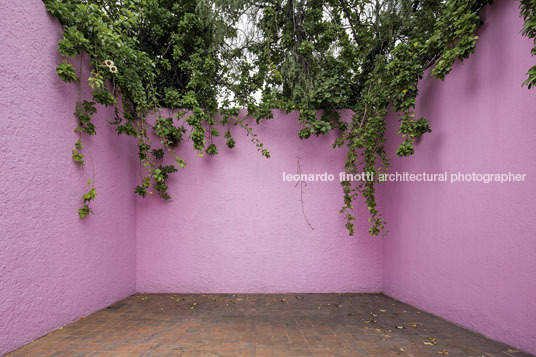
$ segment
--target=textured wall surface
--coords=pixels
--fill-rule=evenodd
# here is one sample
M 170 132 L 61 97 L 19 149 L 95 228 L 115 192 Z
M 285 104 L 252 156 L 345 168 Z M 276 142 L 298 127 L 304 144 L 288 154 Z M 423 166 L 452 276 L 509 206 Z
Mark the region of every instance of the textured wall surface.
M 0 0 L 0 189 L 0 355 L 34 339 L 133 293 L 135 288 L 135 206 L 132 192 L 135 166 L 134 157 L 129 158 L 126 144 L 111 131 L 102 130 L 110 114 L 103 110 L 96 118 L 99 136 L 86 141 L 95 165 L 96 184 L 98 195 L 94 207 L 95 215 L 81 222 L 77 214 L 82 194 L 87 190 L 86 181 L 93 174 L 89 160 L 85 173 L 72 162 L 71 149 L 77 137 L 73 130 L 75 126 L 74 104 L 78 97 L 76 86 L 61 82 L 54 71 L 60 59 L 55 48 L 62 32 L 59 23 L 47 14 L 41 0 L 10 1 Z M 84 88 L 83 97 L 87 99 L 88 89 Z M 88 67 L 83 67 L 87 76 Z
M 527 174 L 526 182 L 510 183 L 410 183 L 386 184 L 384 209 L 391 233 L 384 243 L 384 292 L 394 297 L 486 335 L 536 354 L 536 204 L 536 92 L 521 88 L 525 72 L 535 63 L 530 54 L 531 42 L 519 35 L 522 24 L 516 1 L 495 1 L 486 13 L 486 25 L 481 29 L 476 54 L 453 71 L 443 83 L 428 78 L 421 83 L 421 94 L 418 101 L 418 113 L 430 119 L 433 133 L 427 135 L 418 146 L 414 158 L 394 160 L 391 171 L 428 172 L 514 172 Z M 389 147 L 393 154 L 398 140 L 394 140 Z
M 381 286 L 381 241 L 370 238 L 363 229 L 350 238 L 345 231 L 343 216 L 338 213 L 342 202 L 342 190 L 337 176 L 333 182 L 310 182 L 304 189 L 304 208 L 310 222 L 315 229 L 311 230 L 304 219 L 300 202 L 300 189 L 292 182 L 283 182 L 282 173 L 297 173 L 297 156 L 301 158 L 302 173 L 338 173 L 344 165 L 344 152 L 331 149 L 333 136 L 301 141 L 297 139 L 299 129 L 294 116 L 277 111 L 274 118 L 255 129 L 271 153 L 271 159 L 263 158 L 239 127 L 234 132 L 238 147 L 229 151 L 220 140 L 220 155 L 200 158 L 190 147 L 185 147 L 182 154 L 189 164 L 170 180 L 172 202 L 164 202 L 156 196 L 138 200 L 137 213 L 137 289 L 141 292 L 349 292 L 379 291 Z
M 58 23 L 47 15 L 40 0 L 14 2 L 0 0 L 0 289 L 0 355 L 134 292 L 329 292 L 380 291 L 496 339 L 536 353 L 536 267 L 535 204 L 536 144 L 535 94 L 520 86 L 531 64 L 530 41 L 520 36 L 521 23 L 515 1 L 499 0 L 487 12 L 476 54 L 454 70 L 444 83 L 425 79 L 421 84 L 418 112 L 431 120 L 433 131 L 418 145 L 415 157 L 393 161 L 392 171 L 429 172 L 515 172 L 528 174 L 525 183 L 386 183 L 382 190 L 385 214 L 391 233 L 384 241 L 368 237 L 365 221 L 352 239 L 347 236 L 342 215 L 337 214 L 342 202 L 340 182 L 312 182 L 303 188 L 304 210 L 314 229 L 309 229 L 302 212 L 299 187 L 282 179 L 283 172 L 296 173 L 298 155 L 303 173 L 338 173 L 343 166 L 344 152 L 330 149 L 333 137 L 297 141 L 298 127 L 292 115 L 279 112 L 256 131 L 271 152 L 272 159 L 263 159 L 239 128 L 234 130 L 238 148 L 230 151 L 221 145 L 219 156 L 199 158 L 189 147 L 182 152 L 189 165 L 170 180 L 172 203 L 155 198 L 136 199 L 131 192 L 138 174 L 135 157 L 129 155 L 129 144 L 104 127 L 111 114 L 102 108 L 96 119 L 99 135 L 87 141 L 94 164 L 98 196 L 93 208 L 96 215 L 81 222 L 76 214 L 87 178 L 92 176 L 91 161 L 84 173 L 72 162 L 70 149 L 75 141 L 73 107 L 78 95 L 75 86 L 60 82 L 54 70 L 60 59 L 55 48 L 62 31 Z M 389 141 L 389 151 L 394 152 L 399 138 Z M 86 99 L 90 92 L 84 84 L 82 94 Z M 357 216 L 368 217 L 363 209 Z

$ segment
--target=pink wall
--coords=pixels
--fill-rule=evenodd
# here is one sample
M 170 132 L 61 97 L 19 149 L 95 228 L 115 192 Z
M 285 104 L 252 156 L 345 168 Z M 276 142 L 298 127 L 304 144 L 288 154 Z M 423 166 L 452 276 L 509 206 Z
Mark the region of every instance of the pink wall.
M 305 211 L 315 230 L 311 231 L 302 215 L 298 188 L 282 179 L 282 172 L 296 173 L 296 157 L 300 155 L 303 173 L 339 172 L 343 166 L 344 152 L 330 149 L 333 138 L 324 137 L 301 142 L 296 139 L 299 128 L 292 114 L 276 113 L 276 118 L 256 129 L 273 158 L 263 159 L 240 129 L 234 129 L 238 147 L 230 152 L 221 143 L 219 156 L 199 158 L 188 146 L 183 149 L 188 166 L 170 180 L 172 203 L 152 197 L 137 200 L 132 193 L 138 171 L 129 141 L 104 128 L 111 114 L 103 109 L 97 119 L 99 135 L 87 141 L 94 161 L 98 198 L 94 206 L 96 214 L 81 222 L 75 214 L 87 179 L 71 160 L 70 148 L 76 139 L 72 111 L 77 94 L 74 86 L 60 82 L 54 71 L 59 58 L 55 47 L 61 35 L 60 25 L 47 14 L 40 0 L 17 2 L 0 0 L 0 159 L 0 355 L 136 291 L 145 292 L 330 292 L 381 291 L 496 339 L 536 353 L 536 222 L 536 189 L 534 183 L 536 152 L 535 93 L 519 86 L 532 63 L 530 41 L 520 36 L 521 23 L 515 1 L 498 0 L 487 12 L 476 54 L 454 70 L 444 83 L 425 79 L 421 84 L 418 112 L 430 119 L 434 132 L 419 143 L 415 157 L 393 161 L 392 171 L 429 172 L 513 171 L 528 174 L 526 183 L 490 184 L 411 183 L 385 184 L 381 192 L 391 234 L 383 241 L 369 237 L 364 225 L 352 239 L 347 237 L 342 216 L 338 214 L 342 198 L 339 182 L 313 182 L 304 187 Z M 398 137 L 388 144 L 393 154 Z M 366 219 L 366 211 L 357 214 Z
M 430 119 L 433 133 L 427 135 L 417 147 L 414 158 L 394 160 L 391 171 L 428 172 L 515 172 L 528 174 L 525 183 L 408 183 L 386 184 L 383 191 L 385 202 L 384 209 L 391 233 L 384 243 L 384 293 L 491 337 L 536 354 L 536 119 L 536 92 L 521 88 L 525 72 L 535 63 L 530 54 L 531 42 L 520 35 L 522 23 L 516 1 L 497 0 L 485 13 L 487 24 L 482 28 L 476 54 L 453 71 L 444 83 L 427 78 L 421 82 L 421 94 L 418 101 L 418 113 Z M 390 152 L 394 153 L 399 138 L 390 142 Z
M 76 86 L 61 82 L 54 71 L 60 59 L 55 48 L 63 30 L 55 19 L 46 14 L 44 6 L 40 0 L 12 1 L 0 0 L 0 252 L 0 355 L 105 306 L 133 293 L 135 289 L 135 206 L 132 192 L 135 163 L 124 140 L 104 128 L 109 113 L 97 116 L 98 136 L 87 141 L 94 162 L 98 197 L 94 206 L 95 215 L 81 222 L 77 215 L 81 195 L 86 188 L 86 177 L 71 160 L 71 149 L 75 140 L 73 111 L 77 95 Z M 92 174 L 89 163 L 85 175 Z M 88 97 L 88 90 L 84 87 L 84 96 Z
M 229 151 L 219 139 L 220 153 L 214 157 L 199 158 L 188 145 L 183 148 L 183 156 L 189 164 L 171 179 L 170 185 L 173 202 L 164 202 L 156 196 L 137 200 L 137 290 L 141 292 L 251 292 L 262 293 L 291 292 L 372 292 L 380 290 L 382 277 L 381 240 L 369 238 L 366 229 L 359 230 L 354 238 L 349 238 L 345 229 L 343 217 L 338 212 L 342 203 L 342 193 L 338 178 L 333 182 L 311 182 L 304 189 L 305 211 L 315 231 L 310 229 L 304 219 L 299 200 L 300 192 L 293 182 L 283 182 L 282 172 L 297 173 L 297 155 L 301 157 L 302 173 L 339 172 L 344 165 L 344 152 L 331 149 L 334 137 L 325 137 L 303 141 L 296 139 L 299 130 L 295 115 L 276 111 L 275 118 L 255 129 L 271 154 L 270 160 L 262 157 L 240 128 L 233 130 L 238 146 Z

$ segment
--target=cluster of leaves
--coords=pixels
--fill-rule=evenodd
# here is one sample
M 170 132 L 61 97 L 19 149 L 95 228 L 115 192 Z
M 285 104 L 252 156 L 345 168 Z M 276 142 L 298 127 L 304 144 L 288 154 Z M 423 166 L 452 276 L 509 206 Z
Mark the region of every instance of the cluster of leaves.
M 89 189 L 82 197 L 83 202 L 83 206 L 78 210 L 78 213 L 81 218 L 84 218 L 92 212 L 89 206 L 91 202 L 95 200 L 96 196 L 96 190 L 91 179 L 90 181 L 89 179 L 87 184 Z
M 414 113 L 419 81 L 428 69 L 437 78 L 442 80 L 448 75 L 456 61 L 464 61 L 476 48 L 475 30 L 481 22 L 479 11 L 492 0 L 237 0 L 231 2 L 224 0 L 43 0 L 49 12 L 58 18 L 64 27 L 64 35 L 57 47 L 66 60 L 58 65 L 57 73 L 65 82 L 79 82 L 80 78 L 69 61 L 84 52 L 90 56 L 92 69 L 88 84 L 93 88 L 92 101 L 81 100 L 76 104 L 77 131 L 89 135 L 96 134 L 91 118 L 96 112 L 95 103 L 114 107 L 116 117 L 111 123 L 118 133 L 134 137 L 138 143 L 138 152 L 144 171 L 135 192 L 144 197 L 154 189 L 162 198 L 169 199 L 167 178 L 187 163 L 176 154 L 179 144 L 188 138 L 199 154 L 217 155 L 218 149 L 213 141 L 223 127 L 227 147 L 232 148 L 236 145 L 230 127 L 237 124 L 244 129 L 263 156 L 271 156 L 252 129 L 252 121 L 238 117 L 239 108 L 247 108 L 249 116 L 257 123 L 272 118 L 272 108 L 299 111 L 300 139 L 337 132 L 333 147 L 346 148 L 345 168 L 348 173 L 371 172 L 377 177 L 390 168 L 384 145 L 388 110 L 398 113 L 399 133 L 403 140 L 396 153 L 400 157 L 413 155 L 415 140 L 432 131 L 426 118 L 417 118 Z M 377 181 L 353 182 L 343 181 L 342 185 L 344 196 L 343 214 L 350 234 L 354 233 L 354 204 L 360 195 L 365 199 L 370 215 L 370 233 L 375 236 L 385 231 L 385 224 L 375 198 Z M 525 20 L 523 34 L 536 39 L 535 0 L 521 0 L 521 12 Z M 73 150 L 73 159 L 80 167 L 85 165 L 79 140 Z M 355 113 L 350 121 L 341 120 L 339 109 L 351 109 Z M 529 71 L 526 83 L 529 87 L 536 84 L 536 66 Z M 174 117 L 159 116 L 167 108 L 181 108 Z M 173 157 L 173 165 L 163 164 L 166 153 Z M 150 130 L 160 142 L 152 143 Z
M 531 51 L 532 55 L 536 55 L 536 0 L 520 0 L 521 15 L 524 19 L 524 23 L 523 27 L 522 34 L 527 37 L 533 39 L 534 43 L 534 46 Z M 527 71 L 527 78 L 523 84 L 523 85 L 527 85 L 529 89 L 536 85 L 536 65 Z

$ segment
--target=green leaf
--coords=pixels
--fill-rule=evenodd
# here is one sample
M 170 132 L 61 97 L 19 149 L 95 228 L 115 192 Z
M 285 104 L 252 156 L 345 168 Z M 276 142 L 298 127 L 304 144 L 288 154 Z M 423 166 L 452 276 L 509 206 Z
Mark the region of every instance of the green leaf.
M 65 61 L 61 62 L 63 63 L 58 64 L 56 71 L 61 80 L 68 83 L 75 82 L 79 81 L 79 78 L 77 77 L 73 66 Z

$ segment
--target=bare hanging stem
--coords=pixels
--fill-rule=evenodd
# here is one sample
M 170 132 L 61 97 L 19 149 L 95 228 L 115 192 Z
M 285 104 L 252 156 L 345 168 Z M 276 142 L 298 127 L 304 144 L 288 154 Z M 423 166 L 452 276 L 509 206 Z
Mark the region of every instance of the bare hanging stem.
M 308 225 L 311 229 L 312 230 L 314 230 L 314 228 L 309 221 L 306 215 L 304 207 L 303 191 L 303 187 L 308 185 L 306 181 L 301 180 L 301 170 L 300 161 L 301 157 L 297 156 L 297 173 L 300 177 L 300 180 L 296 183 L 295 187 L 299 186 L 300 184 L 300 200 L 302 212 L 305 220 Z

